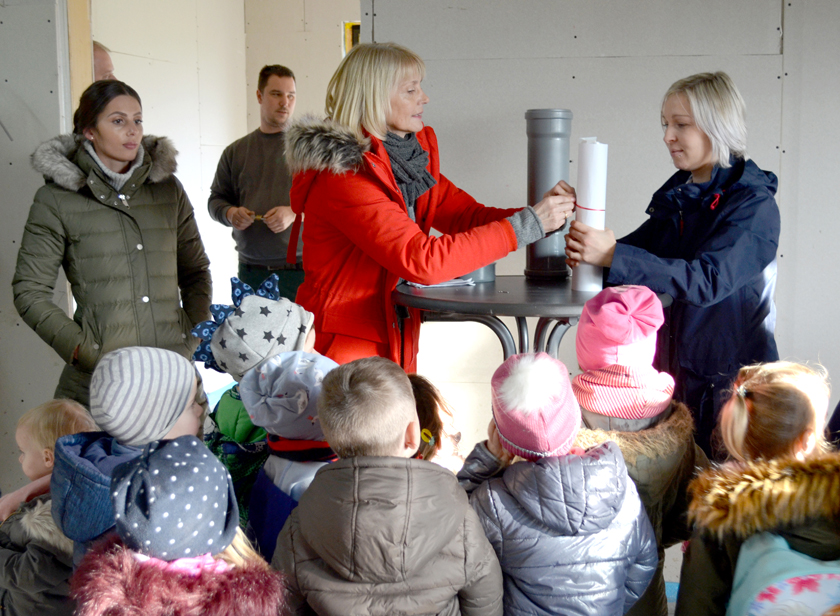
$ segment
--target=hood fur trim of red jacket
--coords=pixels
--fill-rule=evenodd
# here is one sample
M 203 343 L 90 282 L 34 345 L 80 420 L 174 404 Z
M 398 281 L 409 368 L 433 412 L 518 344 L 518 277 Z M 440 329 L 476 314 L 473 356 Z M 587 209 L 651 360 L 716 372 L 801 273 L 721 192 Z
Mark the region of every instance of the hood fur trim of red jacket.
M 233 568 L 222 574 L 207 572 L 195 577 L 167 572 L 155 567 L 141 565 L 117 537 L 100 543 L 85 556 L 71 581 L 71 595 L 78 601 L 77 616 L 277 616 L 285 606 L 282 575 L 260 564 Z

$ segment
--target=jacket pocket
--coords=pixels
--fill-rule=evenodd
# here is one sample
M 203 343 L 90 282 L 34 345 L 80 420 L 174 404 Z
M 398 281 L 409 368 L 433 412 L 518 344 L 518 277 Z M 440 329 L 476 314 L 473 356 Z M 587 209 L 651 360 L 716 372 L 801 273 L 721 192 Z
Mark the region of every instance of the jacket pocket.
M 196 349 L 199 343 L 199 339 L 193 336 L 191 332 L 193 326 L 188 315 L 183 308 L 178 308 L 178 319 L 182 341 L 188 354 L 185 356 L 192 361 L 192 355 Z
M 82 330 L 82 340 L 79 344 L 78 349 L 78 367 L 81 371 L 92 373 L 102 354 L 101 347 L 102 341 L 92 313 L 89 310 L 85 309 L 82 315 L 80 326 Z

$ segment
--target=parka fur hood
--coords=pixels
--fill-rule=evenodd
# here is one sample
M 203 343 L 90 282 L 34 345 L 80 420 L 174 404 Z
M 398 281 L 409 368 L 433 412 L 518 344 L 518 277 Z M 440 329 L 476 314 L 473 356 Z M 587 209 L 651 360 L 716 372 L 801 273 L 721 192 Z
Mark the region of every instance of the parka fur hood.
M 668 418 L 652 427 L 634 432 L 581 428 L 577 435 L 575 445 L 585 450 L 608 441 L 613 441 L 619 445 L 624 458 L 628 465 L 634 465 L 640 455 L 651 459 L 660 458 L 671 455 L 674 451 L 682 448 L 692 437 L 694 429 L 694 422 L 689 410 L 684 404 L 673 402 L 674 409 Z
M 307 115 L 292 124 L 286 131 L 286 158 L 288 167 L 293 174 L 306 171 L 329 171 L 339 174 L 349 171 L 357 171 L 363 163 L 363 156 L 371 149 L 371 140 L 367 138 L 361 140 L 349 130 L 328 119 Z
M 32 501 L 30 505 L 21 509 L 20 526 L 27 539 L 49 546 L 56 552 L 71 560 L 73 552 L 73 541 L 64 535 L 53 520 L 51 513 L 51 499 L 49 497 Z
M 39 145 L 31 156 L 31 163 L 34 169 L 51 181 L 68 190 L 79 191 L 85 184 L 88 175 L 76 164 L 75 159 L 79 149 L 83 147 L 83 136 L 64 133 Z M 142 138 L 145 160 L 151 161 L 151 168 L 147 178 L 150 183 L 159 183 L 173 175 L 177 169 L 176 159 L 178 152 L 169 138 L 147 135 Z
M 771 460 L 740 463 L 729 463 L 705 472 L 692 482 L 690 488 L 693 498 L 689 514 L 702 533 L 715 536 L 719 541 L 730 535 L 742 540 L 760 532 L 781 530 L 796 526 L 802 526 L 817 520 L 835 520 L 840 513 L 840 453 L 825 453 L 812 456 L 804 461 L 789 457 Z
M 102 542 L 86 555 L 71 581 L 71 594 L 78 603 L 76 614 L 80 616 L 165 616 L 275 616 L 282 612 L 285 602 L 281 575 L 261 563 L 232 568 L 223 573 L 203 572 L 197 577 L 164 571 L 153 566 L 142 565 L 116 537 Z

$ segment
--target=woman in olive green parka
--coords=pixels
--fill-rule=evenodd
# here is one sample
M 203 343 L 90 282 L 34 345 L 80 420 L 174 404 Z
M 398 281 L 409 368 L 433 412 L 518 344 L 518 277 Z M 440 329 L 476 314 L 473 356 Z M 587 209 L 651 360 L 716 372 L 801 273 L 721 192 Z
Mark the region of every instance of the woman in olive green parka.
M 175 175 L 177 152 L 169 139 L 143 135 L 142 114 L 138 93 L 120 81 L 95 82 L 84 92 L 74 119 L 74 135 L 62 135 L 40 145 L 32 156 L 33 167 L 45 177 L 46 183 L 35 195 L 20 247 L 13 283 L 14 303 L 24 321 L 67 362 L 54 396 L 72 398 L 87 406 L 89 378 L 101 355 L 125 346 L 148 346 L 172 350 L 190 359 L 197 342 L 189 333 L 194 324 L 209 318 L 211 283 L 208 262 L 188 197 Z M 52 299 L 59 268 L 64 268 L 77 306 L 72 320 Z

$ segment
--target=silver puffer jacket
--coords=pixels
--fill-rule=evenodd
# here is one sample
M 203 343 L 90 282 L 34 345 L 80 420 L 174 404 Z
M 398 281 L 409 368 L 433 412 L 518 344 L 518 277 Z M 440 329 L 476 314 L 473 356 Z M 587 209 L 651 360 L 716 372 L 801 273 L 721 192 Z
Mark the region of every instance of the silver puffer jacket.
M 569 455 L 513 464 L 498 477 L 482 481 L 500 470 L 499 461 L 481 444 L 477 445 L 459 475 L 462 486 L 472 490 L 471 502 L 500 561 L 504 576 L 504 611 L 507 616 L 542 615 L 612 615 L 625 613 L 644 592 L 656 570 L 658 559 L 654 534 L 633 482 L 629 479 L 620 448 L 610 441 L 579 455 Z

